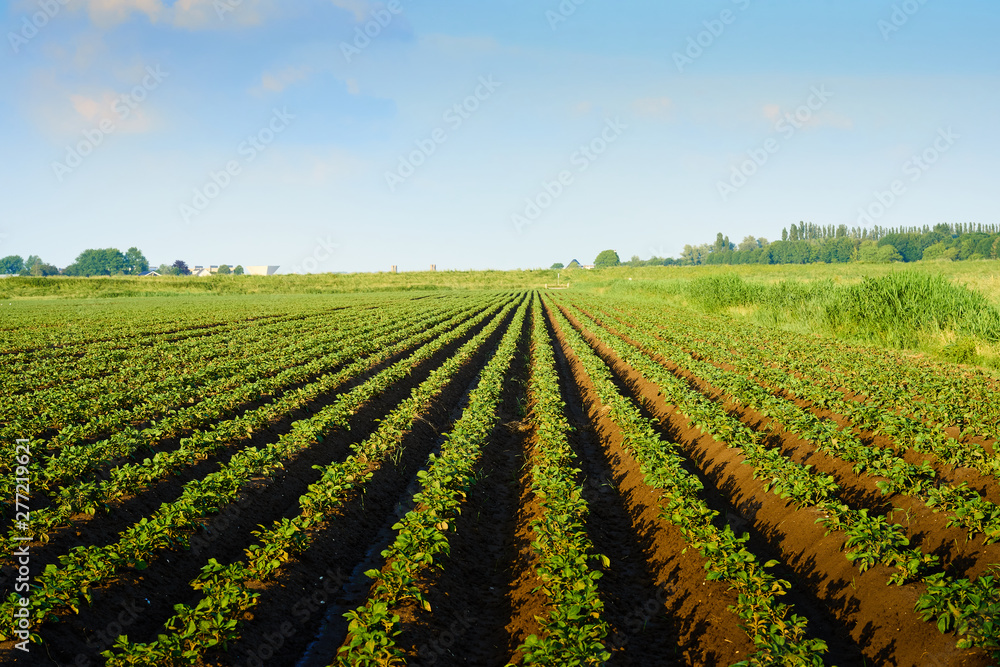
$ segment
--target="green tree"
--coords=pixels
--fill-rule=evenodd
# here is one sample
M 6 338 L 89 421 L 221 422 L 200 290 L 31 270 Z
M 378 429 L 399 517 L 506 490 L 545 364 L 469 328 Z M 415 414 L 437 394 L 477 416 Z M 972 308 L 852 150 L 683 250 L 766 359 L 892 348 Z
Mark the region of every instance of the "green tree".
M 597 269 L 616 267 L 622 263 L 616 251 L 608 249 L 601 252 L 595 260 L 594 264 Z
M 223 264 L 218 267 L 217 273 L 221 275 L 229 275 L 232 273 L 232 269 L 227 264 Z
M 81 276 L 102 276 L 124 274 L 126 267 L 126 258 L 120 251 L 114 248 L 106 248 L 104 249 L 88 249 L 82 252 L 76 259 L 65 271 L 66 275 Z
M 19 273 L 23 276 L 27 276 L 31 275 L 31 271 L 36 264 L 43 263 L 40 257 L 36 255 L 29 255 L 29 257 L 25 260 L 21 269 Z
M 18 255 L 10 255 L 0 259 L 0 274 L 9 275 L 19 274 L 24 268 L 24 259 Z
M 190 275 L 191 272 L 186 263 L 182 260 L 177 260 L 173 263 L 172 268 L 176 271 L 175 275 Z
M 565 268 L 563 264 L 558 262 L 555 262 L 550 268 L 554 270 L 557 270 Z
M 58 268 L 54 265 L 42 262 L 40 262 L 33 265 L 31 271 L 31 276 L 38 277 L 45 277 L 59 274 Z
M 888 244 L 879 246 L 873 241 L 868 240 L 862 243 L 859 249 L 859 258 L 861 262 L 874 263 L 886 263 L 902 261 L 903 257 L 899 253 L 894 246 Z
M 149 262 L 140 250 L 135 247 L 131 247 L 126 252 L 124 256 L 125 272 L 130 275 L 137 275 L 149 271 Z
M 238 265 L 234 268 L 233 273 L 235 275 L 244 275 L 245 271 L 242 265 Z

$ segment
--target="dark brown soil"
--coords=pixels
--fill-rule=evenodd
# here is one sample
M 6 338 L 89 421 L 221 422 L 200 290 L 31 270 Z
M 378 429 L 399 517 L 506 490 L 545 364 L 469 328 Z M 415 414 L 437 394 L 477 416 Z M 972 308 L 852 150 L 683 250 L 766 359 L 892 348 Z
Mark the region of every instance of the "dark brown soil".
M 747 658 L 755 649 L 730 608 L 738 600 L 725 583 L 705 580 L 705 558 L 687 545 L 678 529 L 660 517 L 660 492 L 650 486 L 548 309 L 546 322 L 553 345 L 583 493 L 589 508 L 586 529 L 595 551 L 610 558 L 597 584 L 608 628 L 609 667 L 724 666 Z M 954 635 L 943 635 L 913 612 L 921 585 L 889 586 L 885 567 L 861 573 L 843 556 L 844 534 L 825 535 L 815 508 L 798 508 L 765 490 L 739 452 L 693 427 L 650 383 L 591 335 L 566 307 L 561 310 L 612 370 L 620 393 L 632 397 L 665 441 L 678 443 L 689 471 L 703 481 L 705 503 L 718 512 L 717 523 L 749 536 L 747 546 L 761 561 L 778 560 L 772 572 L 792 585 L 782 600 L 807 619 L 810 635 L 828 642 L 827 665 L 983 666 L 993 664 L 981 652 L 956 650 Z M 523 662 L 518 648 L 550 611 L 536 575 L 530 523 L 542 511 L 529 486 L 535 436 L 528 421 L 529 325 L 526 321 L 494 430 L 477 463 L 477 478 L 449 535 L 450 553 L 419 582 L 432 611 L 407 603 L 397 610 L 404 622 L 398 640 L 409 665 L 502 667 Z M 505 330 L 502 325 L 405 434 L 399 458 L 372 465 L 373 478 L 313 533 L 310 548 L 281 566 L 274 581 L 250 584 L 260 599 L 240 621 L 240 638 L 206 655 L 201 667 L 307 667 L 330 665 L 348 632 L 344 613 L 364 603 L 371 591 L 365 571 L 386 565 L 381 553 L 395 536 L 394 523 L 412 507 L 419 472 L 461 414 L 477 377 Z M 344 459 L 351 444 L 374 432 L 382 418 L 479 327 L 445 349 L 353 415 L 350 426 L 291 458 L 273 478 L 255 480 L 239 500 L 205 522 L 189 549 L 164 549 L 141 571 L 127 569 L 95 589 L 92 603 L 41 627 L 42 639 L 27 656 L 13 650 L 11 641 L 0 646 L 0 665 L 97 665 L 120 633 L 138 642 L 154 640 L 178 603 L 196 605 L 202 596 L 188 585 L 210 557 L 225 564 L 245 558 L 244 549 L 258 540 L 251 532 L 299 512 L 298 498 L 321 473 L 313 468 Z M 881 495 L 871 477 L 854 475 L 849 464 L 828 455 L 681 368 L 653 355 L 660 364 L 764 436 L 764 444 L 837 479 L 844 503 L 891 516 L 906 529 L 913 543 L 937 555 L 950 573 L 976 577 L 1000 559 L 1000 546 L 965 540 L 964 531 L 946 527 L 947 517 L 910 498 Z M 79 516 L 47 545 L 32 545 L 32 572 L 37 572 L 76 545 L 115 542 L 120 531 L 177 498 L 185 483 L 219 469 L 239 448 L 273 443 L 293 425 L 396 360 L 398 356 L 313 403 L 94 517 Z M 930 457 L 907 452 L 904 458 L 917 464 L 927 458 L 948 481 L 968 483 L 999 501 L 997 482 L 966 469 L 951 470 Z M 627 327 L 610 313 L 590 313 L 629 343 Z M 177 330 L 178 337 L 219 334 L 225 322 Z M 796 400 L 802 408 L 852 429 L 844 417 Z M 859 437 L 878 447 L 895 447 L 891 439 L 858 430 Z M 151 333 L 133 344 L 150 345 L 165 332 Z M 0 584 L 11 584 L 10 568 L 2 569 Z M 173 440 L 158 443 L 158 451 L 178 446 Z M 418 296 L 429 309 L 438 297 Z M 71 344 L 65 354 L 86 349 L 84 344 Z
M 781 561 L 797 576 L 793 584 L 802 586 L 829 615 L 831 636 L 835 637 L 845 630 L 850 632 L 850 640 L 877 664 L 898 665 L 940 664 L 945 665 L 990 665 L 990 661 L 979 651 L 961 651 L 955 648 L 955 637 L 938 633 L 935 626 L 924 622 L 914 613 L 913 606 L 920 592 L 920 586 L 915 584 L 901 587 L 887 585 L 889 572 L 880 566 L 862 574 L 841 554 L 844 536 L 837 533 L 826 535 L 823 527 L 816 523 L 820 513 L 810 509 L 795 510 L 791 504 L 764 490 L 761 482 L 753 479 L 753 469 L 737 451 L 693 428 L 690 422 L 665 403 L 657 387 L 644 378 L 593 337 L 584 332 L 588 341 L 634 395 L 688 453 L 711 484 L 720 491 L 748 522 L 781 556 Z M 810 618 L 810 629 L 816 632 L 815 622 L 824 620 Z M 565 311 L 572 321 L 572 313 Z

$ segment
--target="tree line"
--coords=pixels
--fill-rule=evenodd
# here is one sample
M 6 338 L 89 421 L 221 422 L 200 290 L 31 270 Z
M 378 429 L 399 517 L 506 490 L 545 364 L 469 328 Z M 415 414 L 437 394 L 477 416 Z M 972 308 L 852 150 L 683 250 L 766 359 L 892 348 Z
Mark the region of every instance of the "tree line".
M 13 275 L 42 277 L 60 275 L 82 277 L 139 275 L 150 271 L 150 263 L 137 247 L 131 247 L 124 253 L 115 248 L 93 249 L 84 250 L 73 263 L 61 270 L 51 264 L 44 262 L 38 255 L 31 255 L 26 259 L 17 254 L 0 258 L 0 275 Z M 162 275 L 191 275 L 191 270 L 183 260 L 177 260 L 171 264 L 162 264 L 155 270 Z M 234 268 L 222 264 L 218 269 L 218 273 L 224 275 L 244 275 L 244 270 L 241 265 Z
M 762 237 L 747 236 L 737 245 L 720 232 L 713 244 L 685 245 L 679 259 L 654 257 L 644 261 L 635 256 L 626 265 L 766 264 L 845 263 L 850 262 L 884 263 L 929 260 L 957 261 L 1000 258 L 1000 226 L 968 223 L 953 224 L 943 223 L 933 226 L 888 228 L 876 226 L 872 229 L 834 225 L 825 226 L 802 222 L 782 230 L 782 240 L 771 242 Z

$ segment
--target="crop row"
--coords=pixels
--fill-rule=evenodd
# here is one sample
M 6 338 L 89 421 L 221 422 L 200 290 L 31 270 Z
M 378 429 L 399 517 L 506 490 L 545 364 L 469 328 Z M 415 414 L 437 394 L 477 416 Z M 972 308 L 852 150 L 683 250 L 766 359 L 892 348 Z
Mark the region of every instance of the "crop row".
M 405 664 L 403 651 L 394 641 L 400 632 L 400 618 L 396 612 L 402 602 L 411 599 L 430 612 L 430 605 L 419 588 L 418 577 L 427 570 L 439 566 L 436 559 L 449 553 L 448 533 L 452 528 L 469 490 L 476 481 L 475 471 L 483 450 L 499 420 L 499 406 L 507 374 L 522 334 L 527 306 L 526 301 L 519 309 L 491 359 L 481 373 L 476 386 L 469 394 L 468 405 L 445 438 L 438 454 L 431 454 L 427 470 L 418 471 L 421 488 L 412 499 L 414 507 L 392 527 L 397 533 L 394 541 L 382 554 L 386 564 L 381 570 L 371 569 L 365 574 L 373 580 L 370 596 L 364 604 L 344 615 L 348 620 L 348 635 L 334 664 L 343 666 L 376 665 L 388 667 Z
M 590 567 L 590 561 L 598 561 L 606 567 L 610 565 L 607 557 L 596 553 L 586 531 L 588 508 L 582 488 L 574 479 L 581 471 L 574 467 L 576 456 L 567 437 L 571 427 L 565 416 L 553 351 L 541 306 L 536 297 L 533 303 L 532 359 L 529 386 L 532 408 L 529 417 L 534 433 L 535 443 L 530 458 L 530 487 L 541 511 L 531 522 L 530 527 L 534 538 L 530 545 L 537 559 L 536 573 L 547 600 L 547 615 L 540 619 L 540 635 L 530 635 L 519 648 L 524 664 L 600 666 L 611 657 L 604 644 L 609 627 L 602 617 L 603 605 L 597 590 L 597 581 L 602 573 Z
M 145 489 L 152 483 L 208 457 L 216 452 L 250 436 L 275 420 L 307 405 L 319 396 L 335 391 L 353 378 L 404 351 L 430 340 L 466 319 L 469 314 L 461 313 L 445 320 L 446 313 L 375 338 L 357 338 L 350 347 L 341 346 L 338 354 L 287 372 L 275 377 L 275 383 L 287 384 L 337 366 L 350 359 L 356 360 L 334 373 L 330 373 L 263 406 L 226 421 L 215 423 L 210 429 L 197 432 L 183 439 L 176 450 L 161 452 L 139 463 L 128 463 L 110 470 L 105 480 L 89 479 L 62 487 L 56 504 L 32 513 L 32 531 L 37 539 L 45 541 L 49 533 L 67 522 L 72 515 L 81 512 L 93 514 L 125 495 L 132 495 Z M 117 455 L 123 455 L 140 445 L 149 446 L 165 433 L 191 428 L 193 423 L 178 421 L 160 426 L 157 433 L 141 438 L 129 436 L 118 440 Z M 268 388 L 259 385 L 248 387 L 250 393 L 242 392 L 217 405 L 218 411 L 197 413 L 199 421 L 219 415 L 222 409 L 229 410 Z M 12 532 L 7 539 L 8 546 L 17 544 L 20 533 Z M 90 458 L 81 455 L 80 460 L 89 465 L 95 462 Z
M 238 499 L 253 478 L 265 476 L 280 468 L 291 457 L 318 444 L 336 428 L 347 428 L 350 416 L 373 398 L 404 378 L 445 346 L 459 339 L 494 311 L 490 310 L 424 345 L 405 359 L 394 364 L 346 393 L 311 417 L 294 422 L 290 432 L 262 448 L 249 447 L 240 451 L 218 470 L 200 479 L 187 483 L 177 501 L 164 504 L 150 517 L 125 530 L 116 543 L 105 546 L 76 547 L 59 559 L 61 568 L 51 563 L 38 578 L 31 598 L 32 618 L 29 625 L 33 628 L 53 616 L 58 608 L 67 607 L 74 610 L 85 600 L 90 601 L 92 588 L 107 580 L 124 567 L 145 568 L 149 559 L 162 549 L 188 545 L 190 529 L 200 527 L 202 519 L 216 514 L 226 505 Z M 0 608 L 0 639 L 12 637 L 13 612 L 18 602 L 15 593 Z
M 700 496 L 703 486 L 700 480 L 685 469 L 687 462 L 677 445 L 661 439 L 650 421 L 643 417 L 634 403 L 619 393 L 611 370 L 591 349 L 558 308 L 552 307 L 550 311 L 566 342 L 593 383 L 598 398 L 608 411 L 608 417 L 622 430 L 623 446 L 637 461 L 648 485 L 661 491 L 660 516 L 678 528 L 688 543 L 706 559 L 707 580 L 722 580 L 739 594 L 734 610 L 757 650 L 744 665 L 823 665 L 822 655 L 828 650 L 824 641 L 807 637 L 807 621 L 777 599 L 790 588 L 790 584 L 769 574 L 766 569 L 776 562 L 761 563 L 745 546 L 748 536 L 737 537 L 727 524 L 721 531 L 713 522 L 718 515 Z
M 19 396 L 22 415 L 9 415 L 0 435 L 4 444 L 19 437 L 36 439 L 33 450 L 51 452 L 84 441 L 102 438 L 121 430 L 153 421 L 171 410 L 189 407 L 206 398 L 258 379 L 261 359 L 277 359 L 286 355 L 300 356 L 307 346 L 309 327 L 316 329 L 316 322 L 296 322 L 290 325 L 274 325 L 272 329 L 255 331 L 256 335 L 244 331 L 232 341 L 221 341 L 214 352 L 200 345 L 186 345 L 181 348 L 159 346 L 149 351 L 149 358 L 140 365 L 119 365 L 81 387 L 79 383 L 67 382 L 34 394 Z M 276 339 L 266 334 L 279 336 L 268 351 L 267 341 Z M 280 333 L 286 328 L 289 336 L 280 338 Z
M 300 515 L 275 521 L 270 529 L 255 532 L 258 542 L 247 548 L 245 560 L 223 566 L 212 558 L 191 585 L 204 596 L 193 606 L 177 604 L 176 613 L 164 624 L 168 633 L 149 643 L 131 643 L 122 637 L 115 648 L 105 653 L 109 666 L 196 664 L 207 650 L 225 645 L 240 636 L 239 621 L 244 612 L 256 605 L 259 594 L 251 592 L 250 583 L 268 583 L 276 577 L 283 563 L 307 550 L 318 531 L 331 519 L 331 514 L 361 492 L 380 466 L 398 452 L 405 435 L 430 404 L 452 381 L 457 373 L 494 333 L 507 316 L 508 308 L 434 371 L 406 399 L 381 421 L 378 429 L 364 441 L 351 445 L 352 454 L 343 460 L 321 468 L 321 477 L 299 499 Z
M 883 477 L 876 485 L 885 494 L 898 493 L 924 502 L 936 511 L 949 512 L 949 525 L 959 525 L 966 529 L 969 539 L 982 534 L 986 544 L 1000 541 L 1000 508 L 963 483 L 957 486 L 943 483 L 927 462 L 918 467 L 906 461 L 892 450 L 866 445 L 850 430 L 841 428 L 832 420 L 824 419 L 759 385 L 746 375 L 722 369 L 713 364 L 698 360 L 677 344 L 663 339 L 655 339 L 644 332 L 655 321 L 638 310 L 629 313 L 635 324 L 634 333 L 653 347 L 646 348 L 679 367 L 697 376 L 742 404 L 773 420 L 787 431 L 798 435 L 821 451 L 852 464 L 855 473 Z
M 90 454 L 94 442 L 81 448 L 76 444 L 111 433 L 111 441 L 136 434 L 134 425 L 152 422 L 167 415 L 175 416 L 178 411 L 199 411 L 205 401 L 279 372 L 284 368 L 304 363 L 313 358 L 328 353 L 343 336 L 335 329 L 327 333 L 305 336 L 296 330 L 284 332 L 281 340 L 288 342 L 268 345 L 269 337 L 252 345 L 245 356 L 226 355 L 228 359 L 220 364 L 201 364 L 205 360 L 198 357 L 185 358 L 184 369 L 175 369 L 167 380 L 132 386 L 137 378 L 110 377 L 103 389 L 104 401 L 93 402 L 75 395 L 72 387 L 60 391 L 65 397 L 63 414 L 70 410 L 75 411 L 73 419 L 82 423 L 65 423 L 47 408 L 48 402 L 60 400 L 50 397 L 33 408 L 38 412 L 35 419 L 14 421 L 6 430 L 20 438 L 33 438 L 35 451 L 73 456 Z M 58 433 L 49 437 L 47 430 L 64 423 Z M 350 320 L 333 323 L 349 328 Z M 119 408 L 102 409 L 119 401 Z M 134 401 L 133 396 L 144 396 L 140 401 Z
M 69 347 L 42 350 L 29 354 L 4 355 L 4 369 L 0 375 L 0 386 L 13 395 L 44 397 L 47 390 L 60 388 L 72 383 L 83 395 L 89 383 L 117 373 L 124 369 L 158 370 L 173 363 L 175 352 L 185 356 L 190 349 L 201 348 L 226 347 L 230 341 L 253 340 L 254 334 L 283 326 L 308 325 L 325 320 L 344 308 L 337 308 L 326 312 L 299 313 L 235 320 L 208 327 L 199 326 L 186 315 L 182 318 L 183 327 L 172 334 L 142 335 L 138 333 L 124 335 L 113 341 L 77 344 Z
M 810 467 L 797 464 L 761 444 L 760 434 L 749 429 L 722 408 L 656 362 L 640 348 L 656 349 L 657 342 L 639 329 L 629 330 L 639 348 L 628 345 L 605 326 L 606 331 L 582 312 L 579 319 L 589 325 L 591 333 L 618 356 L 658 387 L 666 400 L 694 424 L 742 453 L 753 467 L 755 478 L 767 480 L 767 488 L 779 497 L 790 499 L 800 508 L 814 507 L 824 514 L 819 521 L 830 531 L 844 532 L 846 557 L 862 572 L 876 565 L 883 565 L 894 570 L 888 582 L 900 585 L 921 580 L 930 586 L 919 598 L 915 608 L 927 620 L 935 620 L 942 631 L 957 630 L 960 647 L 974 646 L 991 650 L 1000 649 L 998 629 L 984 612 L 1000 608 L 997 590 L 989 593 L 990 575 L 980 577 L 976 582 L 954 578 L 936 570 L 937 558 L 910 547 L 903 528 L 877 515 L 851 508 L 837 497 L 838 488 L 831 476 L 814 473 Z
M 901 411 L 903 404 L 895 401 L 890 405 L 866 397 L 864 401 L 847 399 L 839 388 L 840 376 L 808 362 L 778 354 L 761 345 L 757 332 L 735 327 L 710 326 L 702 319 L 694 320 L 660 312 L 655 318 L 658 325 L 670 324 L 656 332 L 659 337 L 666 337 L 701 359 L 723 358 L 739 372 L 784 392 L 790 397 L 804 400 L 847 417 L 855 427 L 891 437 L 895 447 L 902 451 L 910 449 L 922 453 L 932 453 L 941 461 L 954 467 L 971 467 L 988 476 L 1000 477 L 1000 456 L 989 452 L 980 444 L 969 439 L 957 439 L 948 434 L 943 423 L 930 423 Z M 885 377 L 894 386 L 900 386 L 898 381 Z M 874 379 L 869 375 L 866 382 L 870 387 Z M 678 336 L 678 331 L 685 331 L 683 338 Z

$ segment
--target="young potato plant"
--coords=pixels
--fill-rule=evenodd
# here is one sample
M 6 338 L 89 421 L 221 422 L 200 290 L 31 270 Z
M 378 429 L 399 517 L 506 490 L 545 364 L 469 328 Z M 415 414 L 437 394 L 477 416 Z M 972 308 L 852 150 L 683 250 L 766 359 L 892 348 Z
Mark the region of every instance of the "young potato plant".
M 221 449 L 246 438 L 281 417 L 299 409 L 318 396 L 328 393 L 369 369 L 446 331 L 468 317 L 469 313 L 463 313 L 436 324 L 436 319 L 419 321 L 395 334 L 357 340 L 340 346 L 337 355 L 287 372 L 304 380 L 309 374 L 339 368 L 335 373 L 325 373 L 314 382 L 281 396 L 272 402 L 229 421 L 217 422 L 208 430 L 197 432 L 181 440 L 181 446 L 171 451 L 161 452 L 141 462 L 124 464 L 109 471 L 108 478 L 102 481 L 86 481 L 66 486 L 60 492 L 57 502 L 33 513 L 33 529 L 40 539 L 45 541 L 49 532 L 66 524 L 70 516 L 78 512 L 95 513 L 127 494 L 133 494 L 165 476 L 206 458 Z M 250 399 L 254 394 L 246 394 L 232 403 L 233 407 Z M 4 539 L 11 544 L 15 544 L 18 533 L 13 532 Z M 175 427 L 183 430 L 187 426 L 181 421 Z M 352 359 L 345 367 L 341 364 Z M 58 464 L 54 459 L 50 467 Z
M 664 441 L 657 434 L 652 423 L 643 417 L 633 402 L 619 393 L 610 369 L 593 351 L 558 308 L 553 306 L 550 310 L 565 339 L 596 388 L 599 399 L 609 411 L 608 416 L 622 429 L 623 445 L 638 462 L 648 485 L 661 491 L 661 517 L 679 528 L 688 544 L 706 558 L 706 579 L 724 581 L 737 593 L 738 603 L 731 609 L 743 620 L 743 626 L 757 650 L 749 659 L 737 664 L 743 667 L 770 665 L 823 665 L 823 655 L 829 650 L 823 640 L 807 638 L 807 620 L 793 612 L 793 608 L 776 600 L 790 588 L 789 582 L 775 578 L 765 570 L 775 562 L 761 564 L 744 545 L 749 536 L 736 537 L 728 526 L 720 531 L 713 522 L 718 513 L 711 509 L 700 496 L 703 489 L 700 480 L 685 469 L 686 460 L 679 452 L 678 446 Z
M 177 665 L 198 664 L 207 650 L 234 640 L 240 636 L 239 620 L 245 612 L 257 604 L 257 595 L 249 592 L 250 583 L 271 581 L 285 561 L 308 550 L 314 532 L 328 520 L 330 513 L 358 493 L 387 459 L 399 450 L 403 438 L 433 399 L 445 389 L 457 373 L 495 332 L 513 307 L 512 302 L 481 331 L 434 371 L 403 402 L 381 421 L 378 429 L 364 441 L 352 445 L 352 454 L 343 461 L 317 467 L 323 475 L 298 499 L 302 512 L 294 518 L 281 518 L 270 529 L 253 532 L 259 541 L 247 549 L 245 561 L 223 566 L 212 558 L 191 586 L 205 595 L 195 607 L 179 604 L 175 606 L 176 614 L 164 624 L 171 632 L 146 645 L 121 641 L 113 650 L 104 652 L 109 667 L 139 664 Z
M 529 391 L 533 405 L 529 418 L 534 430 L 536 443 L 530 458 L 532 491 L 542 511 L 531 523 L 533 538 L 531 546 L 538 559 L 536 572 L 549 603 L 547 616 L 539 618 L 541 634 L 529 636 L 519 648 L 524 664 L 554 666 L 602 666 L 611 656 L 603 644 L 610 628 L 602 618 L 603 604 L 598 595 L 597 582 L 602 572 L 592 569 L 591 562 L 609 566 L 608 557 L 595 553 L 585 528 L 588 511 L 582 488 L 575 480 L 580 471 L 574 467 L 576 457 L 566 436 L 572 429 L 565 417 L 553 352 L 541 307 L 536 297 L 533 303 L 532 359 Z
M 408 357 L 396 363 L 339 397 L 337 401 L 308 418 L 295 422 L 289 432 L 262 448 L 251 447 L 238 452 L 218 471 L 187 483 L 177 501 L 163 504 L 156 513 L 122 532 L 118 542 L 105 546 L 76 547 L 59 559 L 61 568 L 51 563 L 37 579 L 31 598 L 34 628 L 45 619 L 55 617 L 61 606 L 74 610 L 84 600 L 90 601 L 90 589 L 106 580 L 121 568 L 130 566 L 145 567 L 150 558 L 164 548 L 187 547 L 191 530 L 200 526 L 202 519 L 220 512 L 222 508 L 237 499 L 248 483 L 255 477 L 268 475 L 281 468 L 286 459 L 319 443 L 335 429 L 348 427 L 350 416 L 373 398 L 410 374 L 416 367 L 495 312 L 493 308 L 424 345 Z M 13 628 L 13 612 L 19 597 L 13 593 L 0 607 L 0 639 L 12 637 Z
M 394 642 L 399 633 L 399 618 L 395 611 L 401 602 L 411 599 L 430 612 L 430 605 L 423 595 L 417 583 L 421 573 L 430 568 L 440 567 L 439 557 L 449 554 L 448 532 L 453 526 L 469 490 L 476 481 L 476 466 L 487 443 L 499 420 L 498 414 L 504 384 L 522 334 L 527 306 L 526 302 L 519 309 L 492 358 L 480 375 L 476 388 L 470 393 L 467 406 L 445 439 L 439 454 L 431 455 L 428 468 L 417 474 L 422 488 L 413 498 L 414 508 L 392 527 L 397 532 L 395 540 L 382 554 L 386 565 L 380 570 L 370 570 L 365 574 L 373 580 L 372 593 L 363 605 L 345 614 L 349 624 L 347 639 L 341 648 L 334 664 L 344 666 L 392 666 L 405 664 L 404 651 Z
M 788 483 L 796 477 L 791 471 L 796 467 L 806 468 L 775 454 L 766 456 L 758 434 L 748 429 L 724 411 L 721 406 L 689 386 L 658 363 L 645 350 L 659 351 L 659 341 L 637 328 L 630 328 L 627 335 L 635 341 L 635 346 L 626 343 L 607 326 L 603 327 L 581 312 L 579 318 L 591 327 L 591 332 L 612 349 L 621 358 L 657 385 L 667 401 L 676 405 L 680 412 L 700 427 L 742 451 L 758 479 L 771 479 L 770 490 L 782 497 L 792 498 L 801 508 L 812 505 L 825 514 L 820 520 L 830 532 L 839 531 L 848 535 L 846 556 L 863 571 L 877 563 L 894 569 L 888 583 L 899 585 L 915 582 L 938 582 L 934 600 L 929 599 L 930 592 L 921 594 L 917 609 L 931 609 L 950 594 L 958 597 L 950 603 L 957 609 L 963 603 L 962 592 L 977 584 L 964 579 L 955 579 L 937 571 L 937 557 L 910 546 L 902 528 L 879 517 L 870 517 L 866 510 L 855 510 L 836 499 L 836 484 L 815 485 L 812 492 L 799 493 Z M 971 639 L 960 639 L 960 644 L 989 649 L 999 640 L 997 624 L 980 624 L 978 633 Z M 1000 590 L 979 587 L 983 608 L 990 609 L 1000 601 Z M 961 637 L 972 623 L 950 625 Z M 828 496 L 816 495 L 829 491 Z

